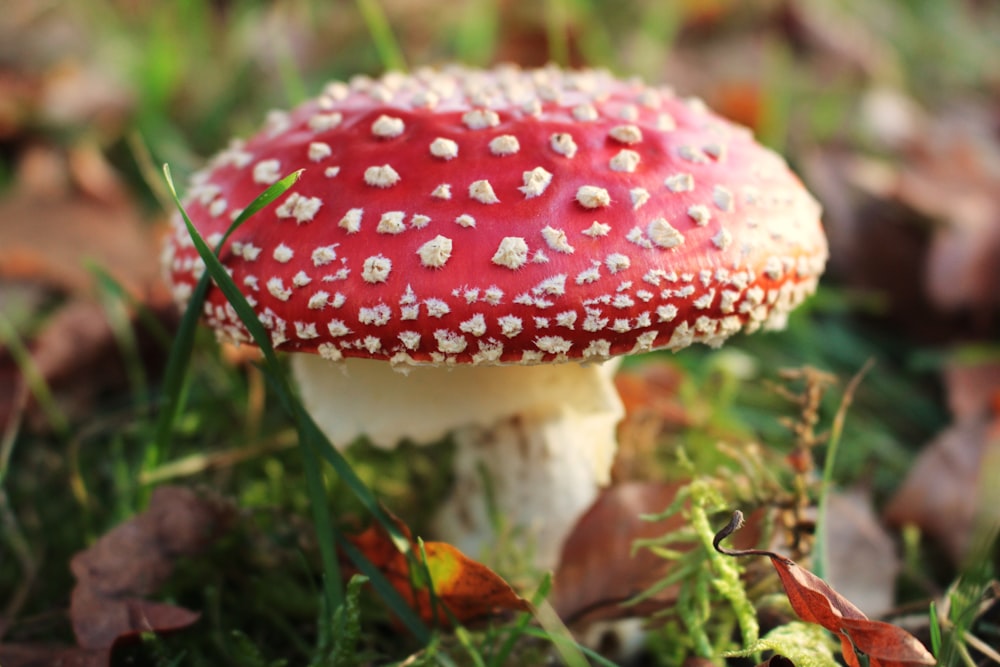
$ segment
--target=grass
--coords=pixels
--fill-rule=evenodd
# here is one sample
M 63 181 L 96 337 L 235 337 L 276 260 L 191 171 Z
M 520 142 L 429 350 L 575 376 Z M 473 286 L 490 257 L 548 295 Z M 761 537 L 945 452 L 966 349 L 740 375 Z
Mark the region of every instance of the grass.
M 5 551 L 0 589 L 14 594 L 2 602 L 18 612 L 6 640 L 72 639 L 64 620 L 51 610 L 64 608 L 72 582 L 65 563 L 111 527 L 142 510 L 152 486 L 168 480 L 219 491 L 240 510 L 242 522 L 201 561 L 184 563 L 161 598 L 205 611 L 202 623 L 187 633 L 148 640 L 131 650 L 133 658 L 158 664 L 323 665 L 386 663 L 502 666 L 540 660 L 553 644 L 566 664 L 611 664 L 608 660 L 574 644 L 557 625 L 524 614 L 509 622 L 451 633 L 435 631 L 413 615 L 385 579 L 344 541 L 344 528 L 372 516 L 394 531 L 379 503 L 418 514 L 436 493 L 427 471 L 436 456 L 447 456 L 447 445 L 413 452 L 413 470 L 378 452 L 352 452 L 347 460 L 331 448 L 299 405 L 265 336 L 258 339 L 266 359 L 259 367 L 228 364 L 208 335 L 196 329 L 197 309 L 189 309 L 177 332 L 161 343 L 169 361 L 161 378 L 141 364 L 124 315 L 140 307 L 97 268 L 100 297 L 126 353 L 129 388 L 103 398 L 83 424 L 68 420 L 54 393 L 33 370 L 24 332 L 0 316 L 0 340 L 26 376 L 51 430 L 8 428 L 0 442 L 0 533 Z M 546 36 L 543 58 L 562 63 L 591 63 L 656 80 L 673 49 L 699 39 L 686 25 L 697 12 L 696 3 L 611 3 L 594 0 L 547 0 L 512 18 L 496 0 L 478 0 L 456 10 L 406 14 L 390 2 L 291 3 L 279 8 L 252 1 L 232 2 L 139 3 L 127 14 L 104 0 L 86 0 L 65 11 L 99 45 L 97 60 L 127 81 L 138 103 L 127 127 L 105 129 L 104 143 L 133 193 L 155 217 L 172 198 L 145 164 L 169 162 L 183 178 L 230 135 L 250 133 L 266 110 L 296 103 L 326 79 L 451 59 L 486 64 L 510 47 L 508 36 Z M 713 446 L 719 442 L 765 442 L 771 457 L 755 465 L 780 479 L 779 458 L 795 444 L 779 420 L 790 406 L 766 385 L 778 367 L 812 365 L 846 380 L 875 358 L 834 441 L 825 454 L 824 485 L 868 482 L 880 500 L 890 494 L 920 445 L 948 422 L 933 374 L 946 353 L 913 341 L 898 342 L 860 296 L 832 283 L 779 334 L 740 339 L 722 351 L 692 350 L 671 359 L 682 371 L 681 401 L 693 422 L 679 438 L 693 459 L 691 470 L 707 479 L 738 466 Z M 909 83 L 918 99 L 929 101 L 937 90 L 962 91 L 989 78 L 990 31 L 976 30 L 975 15 L 957 3 L 831 3 L 832 10 L 867 12 L 892 35 L 889 81 Z M 762 137 L 795 159 L 822 138 L 844 139 L 861 86 L 848 76 L 828 88 L 788 43 L 768 33 Z M 657 664 L 679 663 L 687 649 L 712 656 L 734 648 L 731 631 L 741 623 L 726 609 L 743 603 L 721 595 L 703 573 L 679 606 L 684 616 L 660 619 L 649 648 Z M 977 634 L 996 638 L 975 618 L 981 595 L 995 578 L 986 549 L 961 572 L 926 573 L 941 586 L 957 581 L 934 626 L 942 665 L 966 664 Z M 246 305 L 202 241 L 198 248 L 215 279 L 245 318 Z M 360 578 L 344 585 L 339 545 L 380 597 L 358 595 Z M 824 424 L 840 418 L 840 392 L 829 391 L 817 409 Z M 16 172 L 8 148 L 0 156 L 0 191 L 8 192 Z M 71 144 L 75 133 L 97 131 L 87 126 L 52 132 L 37 127 L 47 140 Z M 723 16 L 706 42 L 740 29 Z M 284 179 L 261 197 L 259 207 L 278 196 L 292 182 Z M 674 442 L 664 445 L 661 474 L 668 474 Z M 677 572 L 698 572 L 704 561 L 691 557 Z M 142 160 L 134 136 L 148 143 L 154 158 Z

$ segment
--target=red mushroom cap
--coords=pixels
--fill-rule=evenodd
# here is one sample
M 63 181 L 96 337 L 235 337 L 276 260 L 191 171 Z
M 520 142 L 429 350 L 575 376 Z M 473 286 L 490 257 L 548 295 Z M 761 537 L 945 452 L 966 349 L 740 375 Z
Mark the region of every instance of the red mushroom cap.
M 697 341 L 716 345 L 738 331 L 783 325 L 786 314 L 814 290 L 828 255 L 818 205 L 779 156 L 756 143 L 748 131 L 715 115 L 696 100 L 678 98 L 669 90 L 616 79 L 602 71 L 521 70 L 510 66 L 482 72 L 458 67 L 330 84 L 320 96 L 288 113 L 273 111 L 264 130 L 246 141 L 236 141 L 195 177 L 184 206 L 203 236 L 217 240 L 240 210 L 281 176 L 305 167 L 304 175 L 286 195 L 237 229 L 220 256 L 281 350 L 318 352 L 327 358 L 364 357 L 407 363 L 522 363 L 594 359 L 661 348 L 679 349 Z M 165 251 L 166 268 L 178 300 L 185 299 L 204 268 L 179 221 Z M 207 320 L 227 339 L 247 341 L 247 332 L 219 290 L 212 289 L 206 305 Z

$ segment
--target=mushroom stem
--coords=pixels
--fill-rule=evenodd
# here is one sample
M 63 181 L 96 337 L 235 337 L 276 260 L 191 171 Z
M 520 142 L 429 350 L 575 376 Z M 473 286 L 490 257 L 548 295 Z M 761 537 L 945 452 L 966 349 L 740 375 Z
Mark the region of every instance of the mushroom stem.
M 349 358 L 335 364 L 312 355 L 298 354 L 292 356 L 292 365 L 305 407 L 335 445 L 343 449 L 364 434 L 373 445 L 390 449 L 405 439 L 427 445 L 453 432 L 458 448 L 455 460 L 455 490 L 435 521 L 441 536 L 475 558 L 494 538 L 490 501 L 504 519 L 504 528 L 531 534 L 535 545 L 535 564 L 542 568 L 554 567 L 562 541 L 575 521 L 593 501 L 600 487 L 607 484 L 616 447 L 615 428 L 624 411 L 612 380 L 618 361 L 585 365 L 572 363 L 526 366 L 411 367 L 405 375 L 378 361 Z
M 488 427 L 470 426 L 458 429 L 453 436 L 457 445 L 454 467 L 455 483 L 452 496 L 439 512 L 434 525 L 440 536 L 472 556 L 479 556 L 497 544 L 496 529 L 517 537 L 517 543 L 530 545 L 534 564 L 541 569 L 553 569 L 557 564 L 562 544 L 576 521 L 594 501 L 601 487 L 607 485 L 616 447 L 615 430 L 623 411 L 609 373 L 599 372 L 593 377 L 604 402 L 601 409 L 582 412 L 565 403 L 556 410 L 531 411 L 499 420 Z

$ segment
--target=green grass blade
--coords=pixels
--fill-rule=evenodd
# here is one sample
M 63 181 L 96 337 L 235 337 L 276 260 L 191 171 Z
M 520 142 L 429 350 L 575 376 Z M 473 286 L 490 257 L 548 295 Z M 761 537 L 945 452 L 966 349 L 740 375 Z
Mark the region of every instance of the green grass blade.
M 171 347 L 164 375 L 161 392 L 163 401 L 154 430 L 153 455 L 149 460 L 150 467 L 156 466 L 159 453 L 165 451 L 182 404 L 183 386 L 187 376 L 187 369 L 194 345 L 195 332 L 201 315 L 201 309 L 210 284 L 210 275 L 206 272 L 200 279 L 193 290 Z M 257 197 L 234 221 L 219 242 L 219 249 L 226 240 L 243 222 L 275 200 L 297 181 L 302 172 L 295 172 L 274 184 Z M 186 224 L 190 222 L 183 210 L 171 179 L 169 167 L 164 166 L 164 171 L 171 195 Z
M 869 359 L 848 383 L 833 421 L 828 443 L 821 480 L 820 494 L 815 534 L 816 538 L 814 548 L 813 571 L 817 577 L 824 578 L 828 567 L 828 554 L 826 546 L 825 524 L 827 516 L 829 496 L 833 489 L 834 466 L 842 437 L 848 411 L 861 382 L 874 365 L 874 359 Z
M 507 663 L 515 648 L 517 643 L 525 633 L 532 619 L 532 613 L 524 612 L 518 616 L 506 639 L 495 654 L 491 658 L 490 667 L 501 667 Z M 545 601 L 552 587 L 552 573 L 546 573 L 538 588 L 530 601 L 532 607 L 536 607 Z
M 265 328 L 228 274 L 216 255 L 218 247 L 214 252 L 200 235 L 183 208 L 171 178 L 169 169 L 165 166 L 164 171 L 171 194 L 197 251 L 205 265 L 206 271 L 199 283 L 199 287 L 206 278 L 213 280 L 235 310 L 265 357 L 265 371 L 270 377 L 284 406 L 296 417 L 295 402 Z M 327 605 L 327 626 L 343 600 L 342 582 L 334 548 L 333 527 L 327 504 L 325 489 L 311 444 L 307 441 L 300 443 L 307 480 L 307 490 L 313 512 L 324 571 L 323 587 Z M 298 180 L 301 170 L 278 181 L 252 202 L 232 224 L 219 244 L 219 248 L 237 227 L 290 188 Z
M 936 606 L 936 602 L 932 600 L 929 607 L 929 629 L 932 654 L 936 657 L 941 655 L 942 634 Z
M 97 284 L 99 300 L 120 352 L 127 380 L 132 389 L 137 405 L 147 405 L 149 397 L 149 384 L 145 366 L 142 361 L 137 334 L 128 308 L 129 302 L 124 296 L 125 291 L 111 275 L 92 264 L 88 264 L 86 268 L 95 278 Z
M 400 532 L 394 521 L 388 516 L 366 485 L 357 475 L 347 461 L 339 451 L 328 443 L 326 437 L 312 419 L 311 415 L 303 410 L 303 427 L 310 440 L 315 443 L 323 442 L 329 446 L 318 448 L 319 455 L 329 464 L 362 504 L 389 534 L 399 550 L 404 553 L 412 551 L 408 540 Z
M 135 311 L 137 320 L 145 329 L 164 349 L 169 349 L 172 338 L 167 329 L 148 305 L 131 293 L 110 273 L 103 267 L 96 264 L 87 265 L 88 270 L 94 277 L 99 288 L 114 298 L 126 304 Z
M 363 18 L 383 66 L 386 70 L 407 71 L 407 66 L 405 58 L 390 25 L 378 0 L 356 0 L 356 5 Z
M 5 347 L 21 373 L 25 384 L 40 406 L 53 430 L 62 438 L 68 438 L 70 434 L 70 426 L 68 418 L 64 414 L 50 388 L 47 381 L 39 369 L 30 351 L 11 323 L 0 312 L 0 345 Z
M 565 663 L 571 667 L 589 667 L 588 658 L 601 667 L 619 667 L 614 662 L 602 656 L 594 650 L 578 643 L 567 630 L 555 633 L 539 628 L 529 627 L 524 629 L 526 635 L 549 641 L 556 647 Z
M 426 645 L 431 641 L 431 632 L 427 626 L 402 598 L 385 576 L 375 567 L 359 549 L 342 535 L 338 533 L 337 537 L 339 546 L 361 572 L 369 578 L 373 586 L 389 607 L 392 612 L 397 618 L 414 636 L 417 640 Z

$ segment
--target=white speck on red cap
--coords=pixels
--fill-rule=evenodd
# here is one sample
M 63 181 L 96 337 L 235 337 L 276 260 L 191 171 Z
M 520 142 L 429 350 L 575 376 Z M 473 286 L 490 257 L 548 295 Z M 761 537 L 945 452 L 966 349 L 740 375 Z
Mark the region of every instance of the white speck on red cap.
M 394 138 L 400 136 L 405 131 L 405 125 L 402 119 L 382 114 L 372 123 L 371 130 L 376 137 L 385 138 Z
M 689 173 L 677 173 L 669 176 L 664 180 L 664 184 L 670 191 L 675 193 L 686 192 L 694 190 L 695 184 L 693 175 Z
M 575 250 L 568 240 L 565 231 L 561 229 L 557 229 L 547 225 L 541 232 L 549 248 L 555 251 L 563 253 L 573 253 Z
M 376 228 L 376 232 L 382 234 L 399 234 L 406 230 L 406 226 L 404 222 L 405 217 L 405 213 L 401 211 L 388 211 L 383 213 Z
M 352 208 L 347 212 L 339 222 L 338 226 L 347 231 L 348 234 L 357 233 L 360 229 L 363 212 L 363 208 Z
M 495 193 L 489 181 L 485 179 L 472 182 L 469 187 L 469 196 L 473 199 L 484 204 L 495 204 L 500 202 Z
M 435 157 L 446 160 L 450 160 L 458 156 L 458 144 L 453 140 L 439 137 L 433 140 L 430 145 L 430 153 Z
M 455 223 L 464 228 L 474 228 L 476 225 L 476 221 L 474 217 L 468 214 L 461 214 L 455 218 Z
M 493 110 L 475 109 L 467 112 L 462 115 L 462 121 L 470 130 L 479 130 L 494 127 L 500 124 L 500 120 L 498 114 Z
M 616 125 L 609 130 L 609 135 L 618 142 L 626 144 L 635 144 L 642 141 L 642 132 L 640 128 L 632 124 Z
M 501 241 L 497 249 L 492 258 L 492 263 L 511 269 L 519 269 L 527 262 L 528 246 L 523 237 L 504 237 Z
M 605 207 L 611 203 L 609 192 L 604 188 L 591 185 L 584 185 L 579 188 L 576 194 L 576 200 L 584 207 L 590 209 Z
M 622 149 L 611 158 L 609 162 L 610 170 L 629 173 L 635 172 L 640 160 L 640 155 L 635 151 L 628 149 Z
M 385 164 L 386 165 L 368 167 L 365 171 L 364 175 L 364 179 L 367 184 L 374 187 L 383 188 L 388 188 L 397 184 L 400 180 L 400 176 L 392 166 Z
M 553 151 L 568 158 L 572 158 L 577 154 L 578 147 L 573 138 L 570 134 L 563 132 L 552 134 L 550 141 L 550 145 Z
M 523 172 L 523 181 L 524 185 L 519 188 L 525 195 L 525 198 L 529 199 L 541 195 L 547 188 L 552 180 L 553 175 L 542 167 L 537 167 L 529 171 Z
M 417 252 L 420 257 L 422 266 L 433 268 L 439 268 L 443 267 L 450 257 L 452 253 L 453 244 L 451 239 L 441 235 L 437 236 L 421 245 Z
M 315 162 L 319 162 L 333 154 L 332 148 L 327 144 L 323 142 L 311 142 L 308 147 L 307 154 L 310 161 Z
M 493 139 L 489 144 L 489 150 L 493 155 L 502 156 L 507 156 L 516 154 L 520 149 L 520 145 L 518 139 L 513 135 L 508 134 L 506 135 L 501 135 Z
M 436 186 L 432 192 L 431 196 L 438 199 L 448 200 L 451 199 L 451 186 L 447 183 L 443 183 Z

